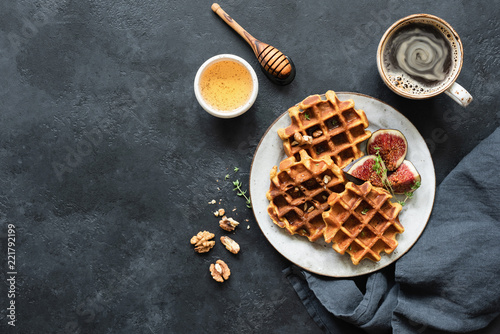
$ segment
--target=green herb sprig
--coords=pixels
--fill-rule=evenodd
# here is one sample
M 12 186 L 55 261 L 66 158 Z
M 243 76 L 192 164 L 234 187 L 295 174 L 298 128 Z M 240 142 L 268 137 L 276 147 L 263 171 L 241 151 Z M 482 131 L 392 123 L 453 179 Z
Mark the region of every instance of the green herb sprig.
M 383 161 L 380 154 L 380 147 L 374 147 L 375 151 L 375 157 L 376 155 L 374 166 L 373 164 L 373 169 L 381 179 L 382 183 L 387 190 L 394 196 L 394 192 L 392 188 L 392 186 L 388 179 L 387 174 L 387 168 L 382 168 Z
M 247 191 L 245 190 L 244 192 L 241 188 L 242 184 L 241 183 L 239 180 L 233 181 L 233 183 L 234 186 L 233 191 L 237 191 L 237 196 L 244 197 L 246 201 L 246 204 L 247 208 L 252 208 L 251 201 L 246 195 Z
M 380 155 L 380 147 L 374 147 L 376 157 L 375 162 L 372 168 L 379 176 L 384 186 L 391 194 L 395 199 L 395 194 L 392 185 L 388 179 L 387 174 L 387 169 L 382 167 L 382 159 Z M 421 184 L 419 180 L 411 186 L 412 191 L 406 192 L 404 200 L 398 200 L 397 202 L 402 206 L 406 205 L 407 200 L 412 198 L 415 190 L 419 188 Z
M 399 201 L 397 202 L 403 206 L 405 205 L 407 200 L 412 198 L 414 194 L 414 191 L 418 189 L 420 187 L 421 183 L 422 182 L 418 181 L 414 183 L 411 188 L 413 190 L 405 193 L 404 192 L 405 198 L 403 201 Z

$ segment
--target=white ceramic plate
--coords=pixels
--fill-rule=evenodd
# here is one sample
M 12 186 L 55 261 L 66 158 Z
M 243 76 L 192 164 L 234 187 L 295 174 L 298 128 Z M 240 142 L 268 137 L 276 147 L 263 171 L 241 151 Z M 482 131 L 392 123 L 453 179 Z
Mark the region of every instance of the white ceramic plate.
M 358 265 L 353 265 L 348 254 L 341 255 L 332 249 L 331 245 L 319 240 L 313 243 L 303 236 L 291 235 L 285 230 L 275 225 L 268 215 L 267 208 L 269 203 L 266 197 L 270 184 L 269 174 L 273 166 L 278 165 L 286 156 L 283 149 L 282 142 L 277 133 L 278 129 L 288 127 L 290 123 L 288 112 L 284 112 L 268 129 L 262 138 L 255 152 L 250 173 L 250 193 L 254 214 L 259 225 L 265 236 L 275 249 L 291 262 L 311 272 L 332 277 L 350 277 L 369 273 L 380 269 L 390 264 L 406 253 L 417 240 L 426 226 L 432 210 L 435 193 L 435 171 L 430 153 L 424 140 L 418 131 L 408 119 L 390 106 L 372 97 L 356 93 L 340 92 L 336 93 L 340 100 L 354 99 L 355 108 L 364 110 L 369 121 L 368 129 L 372 132 L 382 128 L 397 129 L 404 134 L 408 142 L 408 153 L 406 159 L 413 163 L 421 176 L 421 186 L 403 208 L 400 214 L 400 220 L 406 231 L 397 237 L 399 245 L 390 255 L 382 253 L 382 258 L 378 263 L 365 259 Z

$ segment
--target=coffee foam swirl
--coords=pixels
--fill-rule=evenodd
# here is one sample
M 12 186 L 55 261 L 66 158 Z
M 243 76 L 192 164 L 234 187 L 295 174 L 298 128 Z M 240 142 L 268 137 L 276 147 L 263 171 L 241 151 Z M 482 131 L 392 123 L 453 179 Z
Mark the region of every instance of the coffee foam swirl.
M 447 29 L 440 25 L 425 20 L 405 25 L 397 29 L 393 35 L 388 39 L 384 46 L 382 53 L 382 64 L 386 76 L 389 82 L 399 90 L 415 96 L 429 94 L 447 87 L 455 74 L 460 70 L 459 53 L 459 46 L 451 33 Z M 432 70 L 420 70 L 419 75 L 408 72 L 400 66 L 401 61 L 397 59 L 398 50 L 404 40 L 418 36 L 413 33 L 418 29 L 430 38 L 428 39 L 440 41 L 434 43 L 434 47 L 445 45 L 443 55 L 444 61 L 441 65 L 435 64 L 429 68 L 437 68 L 440 70 L 436 72 Z M 431 80 L 424 77 L 427 75 L 436 76 L 444 72 L 444 78 L 440 80 Z M 410 42 L 405 46 L 411 60 L 411 50 L 420 49 L 415 46 L 413 49 L 409 48 Z M 410 45 L 419 44 L 416 39 Z M 420 64 L 416 67 L 426 67 Z M 423 58 L 422 53 L 418 56 Z M 398 44 L 394 41 L 398 39 Z M 435 58 L 438 53 L 434 53 Z M 416 59 L 411 62 L 416 62 Z M 412 65 L 413 68 L 417 66 Z
M 428 33 L 418 28 L 411 32 L 413 36 L 399 36 L 395 38 L 393 42 L 397 63 L 400 68 L 408 74 L 431 81 L 439 81 L 446 79 L 446 73 L 444 70 L 444 63 L 449 53 L 444 40 L 436 38 L 432 33 Z

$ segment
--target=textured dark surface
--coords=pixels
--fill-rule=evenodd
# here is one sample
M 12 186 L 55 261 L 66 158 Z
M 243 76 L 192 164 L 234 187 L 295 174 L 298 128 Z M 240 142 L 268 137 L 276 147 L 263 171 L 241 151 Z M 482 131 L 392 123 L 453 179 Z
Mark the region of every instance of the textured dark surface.
M 500 1 L 424 1 L 413 4 L 396 1 L 237 1 L 220 2 L 221 6 L 255 37 L 276 47 L 292 58 L 297 68 L 297 77 L 290 86 L 280 87 L 270 83 L 258 69 L 260 92 L 253 109 L 235 120 L 219 120 L 205 113 L 195 100 L 192 85 L 197 68 L 208 58 L 219 53 L 232 53 L 247 59 L 257 70 L 258 64 L 249 46 L 210 10 L 211 1 L 190 1 L 1 0 L 0 5 L 0 280 L 7 281 L 7 224 L 16 226 L 16 327 L 7 326 L 8 283 L 0 285 L 0 332 L 39 333 L 321 333 L 281 273 L 290 264 L 272 248 L 260 231 L 251 211 L 233 191 L 231 181 L 239 179 L 246 189 L 253 153 L 261 136 L 276 117 L 308 95 L 332 90 L 358 92 L 373 96 L 395 107 L 413 122 L 427 142 L 432 153 L 438 185 L 466 154 L 499 125 L 499 101 Z M 465 110 L 443 95 L 426 101 L 412 101 L 399 97 L 386 88 L 379 77 L 374 60 L 379 39 L 387 27 L 402 16 L 422 12 L 437 15 L 451 23 L 462 38 L 466 58 L 458 81 L 476 98 Z M 236 256 L 227 252 L 219 242 L 209 254 L 196 255 L 188 240 L 199 231 L 207 229 L 221 236 L 213 211 L 223 206 L 241 224 L 233 236 L 243 250 Z M 208 270 L 209 264 L 222 257 L 231 268 L 232 276 L 224 285 L 213 281 Z M 213 198 L 221 204 L 208 205 Z

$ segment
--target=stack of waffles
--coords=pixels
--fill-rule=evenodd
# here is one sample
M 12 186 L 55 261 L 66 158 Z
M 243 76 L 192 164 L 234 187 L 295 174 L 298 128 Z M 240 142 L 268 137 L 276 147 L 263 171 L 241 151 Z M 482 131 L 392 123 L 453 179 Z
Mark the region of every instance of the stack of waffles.
M 293 234 L 304 236 L 313 242 L 323 237 L 326 242 L 333 242 L 333 249 L 342 254 L 346 253 L 350 254 L 352 262 L 356 265 L 366 258 L 379 262 L 381 252 L 391 253 L 397 246 L 396 235 L 405 231 L 397 219 L 402 206 L 389 200 L 393 197 L 384 189 L 371 186 L 368 182 L 359 187 L 345 180 L 342 169 L 352 161 L 364 155 L 359 145 L 370 137 L 367 118 L 363 110 L 355 109 L 353 100 L 340 101 L 334 91 L 328 91 L 324 96 L 312 95 L 288 110 L 291 122 L 289 127 L 277 131 L 283 142 L 284 151 L 287 157 L 270 171 L 271 184 L 266 196 L 269 201 L 268 213 L 275 224 Z

